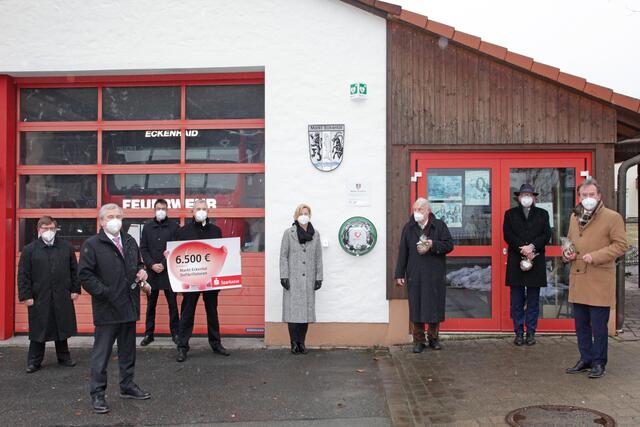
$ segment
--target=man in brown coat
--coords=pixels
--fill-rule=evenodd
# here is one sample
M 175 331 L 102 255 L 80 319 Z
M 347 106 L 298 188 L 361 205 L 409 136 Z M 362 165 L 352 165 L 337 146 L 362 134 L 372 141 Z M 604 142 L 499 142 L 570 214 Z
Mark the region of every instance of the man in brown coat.
M 580 203 L 571 215 L 568 237 L 576 249 L 563 254 L 564 260 L 571 263 L 569 297 L 569 302 L 573 302 L 576 332 L 580 354 L 580 359 L 573 368 L 566 369 L 569 374 L 590 370 L 589 378 L 599 378 L 604 375 L 607 361 L 608 321 L 611 307 L 615 305 L 615 262 L 618 257 L 623 256 L 628 248 L 624 222 L 620 214 L 604 206 L 600 187 L 594 179 L 587 179 L 578 188 Z

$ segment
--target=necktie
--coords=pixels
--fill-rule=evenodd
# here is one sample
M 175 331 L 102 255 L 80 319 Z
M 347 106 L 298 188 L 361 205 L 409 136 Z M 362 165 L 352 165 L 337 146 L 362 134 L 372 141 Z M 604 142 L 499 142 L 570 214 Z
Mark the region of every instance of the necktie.
M 123 257 L 124 257 L 123 248 L 122 243 L 121 245 L 121 240 L 120 236 L 116 236 L 113 240 L 116 246 Z

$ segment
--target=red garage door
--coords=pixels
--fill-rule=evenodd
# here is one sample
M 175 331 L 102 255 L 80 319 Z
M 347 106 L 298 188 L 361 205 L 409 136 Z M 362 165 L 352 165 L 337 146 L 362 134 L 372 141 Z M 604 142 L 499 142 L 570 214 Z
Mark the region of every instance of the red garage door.
M 97 212 L 104 203 L 116 202 L 125 208 L 124 225 L 135 238 L 145 221 L 153 216 L 153 200 L 160 198 L 169 200 L 170 216 L 182 223 L 190 218 L 193 200 L 203 198 L 207 200 L 224 237 L 241 237 L 244 288 L 222 292 L 220 298 L 221 333 L 229 335 L 261 335 L 264 328 L 264 73 L 225 74 L 57 79 L 18 79 L 17 168 L 17 260 L 22 246 L 36 238 L 36 221 L 43 214 L 51 215 L 59 221 L 59 235 L 72 242 L 78 250 L 84 240 L 98 231 Z M 93 330 L 89 295 L 85 294 L 75 303 L 80 333 L 89 333 Z M 169 333 L 166 302 L 160 298 L 157 323 L 157 333 Z M 16 301 L 15 331 L 28 332 L 26 308 Z M 206 320 L 203 307 L 198 307 L 194 332 L 206 334 Z M 143 319 L 138 326 L 138 332 L 144 332 Z

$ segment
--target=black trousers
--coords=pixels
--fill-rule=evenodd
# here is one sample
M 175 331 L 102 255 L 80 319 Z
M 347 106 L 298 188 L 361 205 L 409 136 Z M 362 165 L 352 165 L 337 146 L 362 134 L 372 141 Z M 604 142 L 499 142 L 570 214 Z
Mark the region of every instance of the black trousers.
M 153 289 L 147 299 L 146 320 L 145 336 L 154 337 L 156 311 L 157 303 L 160 294 L 160 290 Z M 178 335 L 179 323 L 179 318 L 176 295 L 171 289 L 163 289 L 168 306 L 169 312 L 169 321 L 170 332 L 172 337 Z
M 90 392 L 91 396 L 104 395 L 107 385 L 107 370 L 114 342 L 117 341 L 119 372 L 120 370 L 120 386 L 121 390 L 125 390 L 129 388 L 133 385 L 136 355 L 136 337 L 135 332 L 136 322 L 128 322 L 109 325 L 101 325 L 95 327 L 94 338 L 94 344 L 91 359 L 91 369 Z
M 288 323 L 289 332 L 291 342 L 304 343 L 305 341 L 308 329 L 308 323 Z
M 601 307 L 575 303 L 573 304 L 576 333 L 581 360 L 589 364 L 600 364 L 606 367 L 608 356 L 608 324 L 610 313 L 610 307 Z
M 192 335 L 196 308 L 199 297 L 202 293 L 206 312 L 208 341 L 212 348 L 221 344 L 220 336 L 218 314 L 217 308 L 219 291 L 208 291 L 204 292 L 184 292 L 181 308 L 179 326 L 178 350 L 189 351 L 189 341 Z
M 28 365 L 40 366 L 44 358 L 46 342 L 30 341 L 28 353 Z M 71 359 L 70 352 L 68 346 L 67 339 L 63 340 L 56 340 L 55 345 L 57 358 L 59 362 L 64 362 Z

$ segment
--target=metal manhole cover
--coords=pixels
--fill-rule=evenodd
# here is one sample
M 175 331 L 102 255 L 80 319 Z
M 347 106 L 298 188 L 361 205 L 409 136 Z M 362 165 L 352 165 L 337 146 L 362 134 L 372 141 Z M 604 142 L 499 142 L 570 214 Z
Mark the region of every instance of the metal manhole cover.
M 517 409 L 509 413 L 506 417 L 506 421 L 510 426 L 519 427 L 527 427 L 538 426 L 551 427 L 556 426 L 560 427 L 581 426 L 604 426 L 611 427 L 616 426 L 615 420 L 610 416 L 601 412 L 591 409 L 572 406 L 558 405 L 537 405 Z

